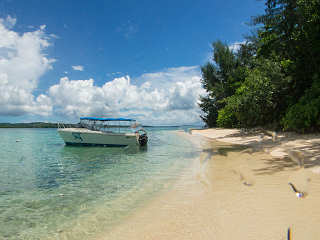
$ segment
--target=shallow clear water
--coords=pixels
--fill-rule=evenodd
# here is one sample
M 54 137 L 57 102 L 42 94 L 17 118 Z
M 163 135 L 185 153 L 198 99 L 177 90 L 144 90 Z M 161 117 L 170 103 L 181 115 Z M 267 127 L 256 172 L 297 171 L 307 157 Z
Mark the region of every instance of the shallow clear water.
M 199 155 L 199 150 L 192 146 L 188 140 L 180 137 L 172 131 L 161 129 L 149 129 L 149 141 L 147 149 L 131 148 L 75 147 L 65 146 L 55 129 L 0 129 L 1 142 L 0 147 L 0 239 L 60 239 L 89 239 L 99 233 L 105 231 L 123 219 L 162 189 L 167 186 L 178 176 L 181 169 L 189 165 L 192 159 Z

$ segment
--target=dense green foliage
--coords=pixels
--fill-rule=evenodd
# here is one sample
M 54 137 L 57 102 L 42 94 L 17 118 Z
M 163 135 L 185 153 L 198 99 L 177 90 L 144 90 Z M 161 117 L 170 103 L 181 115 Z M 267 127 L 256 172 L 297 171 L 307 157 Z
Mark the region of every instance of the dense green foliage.
M 245 44 L 241 44 L 239 51 L 231 51 L 228 46 L 219 41 L 213 43 L 213 60 L 202 67 L 202 83 L 207 92 L 207 96 L 202 97 L 200 105 L 204 113 L 201 117 L 209 127 L 242 127 L 246 128 L 259 126 L 287 130 L 292 130 L 300 132 L 320 131 L 320 0 L 266 0 L 265 14 L 253 18 L 253 22 L 258 28 L 256 34 L 250 37 Z
M 320 81 L 318 80 L 314 82 L 312 87 L 306 91 L 306 92 L 299 100 L 297 104 L 290 106 L 285 116 L 282 121 L 285 129 L 290 129 L 288 128 L 296 129 L 300 129 L 301 132 L 303 132 L 311 130 L 315 131 L 320 129 Z

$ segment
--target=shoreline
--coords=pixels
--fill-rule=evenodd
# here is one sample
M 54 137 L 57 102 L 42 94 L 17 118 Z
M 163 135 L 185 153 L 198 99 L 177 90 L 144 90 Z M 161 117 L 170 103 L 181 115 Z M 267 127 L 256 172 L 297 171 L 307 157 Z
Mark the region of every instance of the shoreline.
M 192 166 L 184 171 L 180 178 L 172 188 L 158 196 L 123 223 L 97 239 L 217 239 L 221 240 L 234 239 L 286 239 L 286 231 L 290 228 L 294 239 L 316 239 L 320 234 L 320 230 L 317 226 L 320 221 L 320 209 L 316 207 L 320 199 L 320 170 L 319 164 L 320 140 L 319 136 L 303 136 L 299 138 L 295 136 L 278 136 L 277 140 L 272 142 L 272 137 L 255 134 L 244 134 L 233 130 L 215 129 L 192 130 L 192 135 L 179 132 L 179 134 L 202 146 L 202 151 L 199 158 L 195 160 Z M 298 199 L 288 184 L 291 181 L 299 190 L 306 192 L 305 198 Z M 290 156 L 290 151 L 303 151 L 304 162 L 294 160 L 294 155 Z

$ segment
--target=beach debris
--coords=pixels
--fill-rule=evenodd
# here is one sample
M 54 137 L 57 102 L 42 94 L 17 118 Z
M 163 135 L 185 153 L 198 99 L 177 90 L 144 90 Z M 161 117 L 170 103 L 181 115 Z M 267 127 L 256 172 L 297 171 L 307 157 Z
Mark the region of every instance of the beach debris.
M 277 138 L 277 133 L 276 132 L 272 132 L 271 137 L 272 135 L 272 141 L 275 142 Z
M 243 185 L 248 186 L 253 186 L 253 183 L 251 183 L 248 181 L 247 180 L 243 175 L 242 173 L 235 170 L 232 170 L 233 173 L 237 175 L 239 175 L 240 179 L 240 183 L 241 181 Z
M 291 182 L 287 183 L 290 185 L 292 189 L 295 193 L 298 198 L 303 198 L 307 195 L 306 194 L 305 192 L 302 192 L 298 190 L 297 189 Z
M 260 136 L 260 140 L 261 142 L 264 138 L 264 133 L 261 133 Z
M 290 156 L 290 159 L 297 163 L 300 167 L 304 167 L 304 155 L 301 151 L 293 150 L 289 150 L 287 151 L 289 158 Z
M 272 141 L 275 142 L 276 142 L 277 138 L 277 133 L 275 131 L 263 130 L 262 130 L 264 134 L 265 134 L 272 137 Z
M 253 186 L 253 184 L 246 181 L 245 181 L 242 183 L 246 186 Z
M 287 240 L 292 240 L 291 228 L 289 226 L 287 233 Z

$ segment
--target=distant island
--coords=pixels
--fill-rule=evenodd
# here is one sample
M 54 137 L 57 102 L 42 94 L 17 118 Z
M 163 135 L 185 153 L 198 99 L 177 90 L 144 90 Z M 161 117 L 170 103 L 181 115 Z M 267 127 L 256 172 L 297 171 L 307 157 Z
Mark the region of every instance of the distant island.
M 30 123 L 0 123 L 0 128 L 58 128 L 58 123 L 54 123 L 38 122 L 32 122 Z M 78 125 L 76 124 L 64 124 L 68 127 L 72 127 Z
M 0 128 L 58 128 L 58 123 L 37 122 L 36 122 L 33 122 L 29 123 L 0 123 Z M 184 128 L 191 127 L 189 128 L 193 127 L 202 128 L 204 127 L 200 125 L 185 125 L 165 126 L 158 126 L 144 125 L 141 127 L 156 128 L 171 128 L 186 127 Z M 69 124 L 64 124 L 64 127 L 70 128 L 73 127 L 79 127 L 79 125 L 77 122 L 76 124 L 72 123 L 67 123 Z

